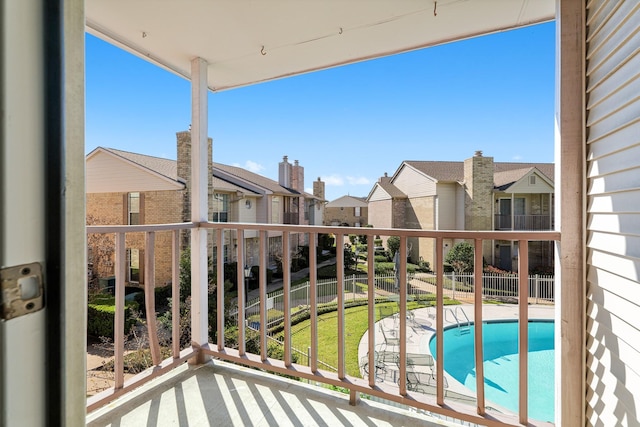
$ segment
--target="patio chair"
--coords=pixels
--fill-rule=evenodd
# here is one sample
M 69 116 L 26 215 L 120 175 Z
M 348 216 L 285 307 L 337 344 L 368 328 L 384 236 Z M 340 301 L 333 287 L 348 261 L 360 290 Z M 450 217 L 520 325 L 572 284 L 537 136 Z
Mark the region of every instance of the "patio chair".
M 430 394 L 435 394 L 437 385 L 435 374 L 425 372 L 411 371 L 407 370 L 406 375 L 406 381 L 407 390 Z M 446 377 L 443 377 L 443 384 L 445 391 L 445 396 L 448 388 L 448 383 Z
M 384 375 L 387 371 L 387 363 L 395 363 L 397 357 L 397 353 L 393 352 L 381 351 L 382 352 L 375 351 L 374 353 L 375 375 L 377 380 L 382 381 L 385 379 L 378 376 L 381 371 Z M 360 359 L 360 366 L 363 372 L 368 375 L 369 373 L 369 366 L 368 353 Z
M 385 352 L 388 346 L 390 346 L 395 347 L 400 345 L 400 339 L 397 337 L 391 336 L 391 335 L 390 333 L 389 335 L 383 326 L 381 322 L 379 325 L 383 336 L 383 343 L 379 344 L 384 347 Z
M 413 370 L 417 366 L 424 366 L 428 367 L 433 375 L 434 361 L 433 357 L 429 354 L 415 353 L 407 353 L 407 370 Z

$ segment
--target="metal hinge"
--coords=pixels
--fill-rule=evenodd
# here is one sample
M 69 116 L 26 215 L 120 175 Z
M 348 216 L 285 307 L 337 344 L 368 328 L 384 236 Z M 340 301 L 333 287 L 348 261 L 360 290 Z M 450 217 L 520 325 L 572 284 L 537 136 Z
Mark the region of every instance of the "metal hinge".
M 38 263 L 31 263 L 18 266 L 7 267 L 0 269 L 1 295 L 1 320 L 7 320 L 41 310 L 44 305 L 44 285 L 42 264 Z

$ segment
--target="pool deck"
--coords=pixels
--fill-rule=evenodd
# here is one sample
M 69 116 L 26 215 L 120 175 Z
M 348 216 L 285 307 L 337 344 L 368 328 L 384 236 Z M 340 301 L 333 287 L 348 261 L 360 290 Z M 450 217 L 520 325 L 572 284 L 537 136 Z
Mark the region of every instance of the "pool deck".
M 429 342 L 435 333 L 436 319 L 434 306 L 413 310 L 414 320 L 407 319 L 407 353 L 431 354 Z M 482 316 L 483 321 L 518 318 L 518 306 L 513 304 L 484 304 Z M 456 320 L 449 310 L 450 309 L 459 316 L 462 309 L 470 321 L 474 321 L 474 307 L 471 303 L 452 306 L 445 306 L 445 318 L 444 327 L 455 326 Z M 375 334 L 376 349 L 384 350 L 384 339 L 378 323 L 382 323 L 386 331 L 399 329 L 397 316 L 390 316 L 376 323 Z M 555 307 L 547 305 L 528 305 L 529 320 L 539 319 L 552 320 L 555 314 Z M 468 396 L 475 401 L 475 393 L 444 372 L 448 385 L 447 391 L 454 395 Z M 382 374 L 378 374 L 379 380 L 389 384 L 397 385 L 398 373 L 397 365 L 387 364 L 387 368 Z M 367 354 L 368 348 L 368 334 L 365 334 L 360 342 L 358 350 L 358 360 L 362 360 Z M 487 401 L 487 406 L 491 406 L 502 412 L 511 412 Z M 431 371 L 428 367 L 417 367 L 416 370 Z M 399 351 L 397 347 L 393 348 L 389 346 L 386 351 Z

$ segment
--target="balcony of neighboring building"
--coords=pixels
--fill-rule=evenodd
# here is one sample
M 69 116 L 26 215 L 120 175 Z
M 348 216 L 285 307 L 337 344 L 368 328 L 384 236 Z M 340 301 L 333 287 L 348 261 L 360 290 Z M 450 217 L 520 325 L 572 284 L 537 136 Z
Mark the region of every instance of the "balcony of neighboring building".
M 554 229 L 553 201 L 553 194 L 512 194 L 496 198 L 495 203 L 494 226 L 494 230 L 510 231 L 508 230 L 521 231 L 548 231 Z
M 496 214 L 494 218 L 495 230 L 505 230 L 528 231 L 547 231 L 553 229 L 553 219 L 549 214 L 527 215 L 510 215 Z

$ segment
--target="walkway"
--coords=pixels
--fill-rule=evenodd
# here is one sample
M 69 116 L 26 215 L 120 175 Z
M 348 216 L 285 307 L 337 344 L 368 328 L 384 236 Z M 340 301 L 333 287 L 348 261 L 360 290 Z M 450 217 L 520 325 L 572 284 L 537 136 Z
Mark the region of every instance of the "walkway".
M 277 278 L 267 285 L 267 294 L 269 293 L 283 288 L 283 281 L 281 278 Z M 309 276 L 309 268 L 304 268 L 298 271 L 290 273 L 291 277 L 291 282 L 304 278 Z M 335 264 L 336 262 L 335 258 L 332 258 L 317 264 L 317 268 L 325 267 L 326 266 Z M 254 289 L 248 292 L 248 299 L 250 300 L 259 298 L 259 289 Z

